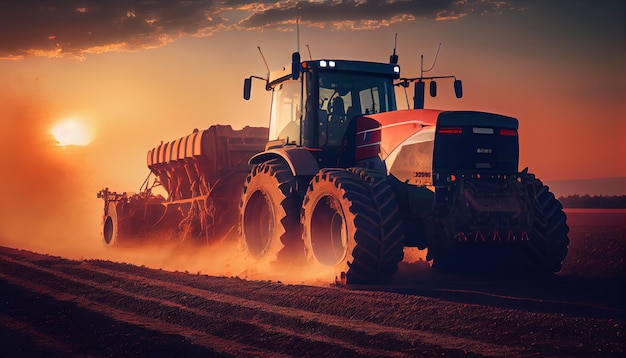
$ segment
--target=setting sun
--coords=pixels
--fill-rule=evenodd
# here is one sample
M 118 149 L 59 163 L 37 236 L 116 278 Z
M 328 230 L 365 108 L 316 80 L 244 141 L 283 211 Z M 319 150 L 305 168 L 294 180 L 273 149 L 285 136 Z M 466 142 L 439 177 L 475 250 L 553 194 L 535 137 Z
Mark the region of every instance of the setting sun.
M 68 118 L 54 125 L 51 131 L 59 146 L 69 146 L 67 145 L 83 146 L 88 145 L 91 141 L 91 135 L 84 125 L 78 118 Z

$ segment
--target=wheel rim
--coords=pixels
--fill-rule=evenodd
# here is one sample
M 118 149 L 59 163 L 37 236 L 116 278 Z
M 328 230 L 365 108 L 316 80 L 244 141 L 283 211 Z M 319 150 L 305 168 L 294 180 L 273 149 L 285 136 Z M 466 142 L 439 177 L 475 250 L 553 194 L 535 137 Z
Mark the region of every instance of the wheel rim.
M 114 225 L 111 216 L 107 216 L 107 217 L 104 223 L 103 232 L 104 240 L 107 245 L 112 243 L 114 232 Z
M 344 215 L 338 203 L 334 197 L 330 196 L 324 196 L 318 202 L 313 210 L 311 225 L 311 244 L 315 258 L 324 265 L 333 266 L 339 263 L 345 258 L 347 253 L 348 239 L 346 224 Z
M 262 191 L 256 191 L 250 198 L 246 206 L 243 218 L 243 232 L 248 251 L 257 256 L 262 256 L 267 249 L 274 233 L 274 215 L 270 200 Z

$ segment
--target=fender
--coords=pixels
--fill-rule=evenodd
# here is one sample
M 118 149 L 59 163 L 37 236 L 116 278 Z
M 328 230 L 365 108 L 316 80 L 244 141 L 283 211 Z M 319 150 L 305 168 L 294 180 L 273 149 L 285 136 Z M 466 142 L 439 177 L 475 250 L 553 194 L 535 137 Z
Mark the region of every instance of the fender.
M 296 176 L 314 176 L 319 170 L 319 166 L 314 156 L 306 148 L 291 146 L 287 146 L 285 147 L 273 148 L 260 153 L 256 154 L 249 160 L 248 164 L 258 164 L 274 158 L 281 158 L 289 165 L 293 175 Z

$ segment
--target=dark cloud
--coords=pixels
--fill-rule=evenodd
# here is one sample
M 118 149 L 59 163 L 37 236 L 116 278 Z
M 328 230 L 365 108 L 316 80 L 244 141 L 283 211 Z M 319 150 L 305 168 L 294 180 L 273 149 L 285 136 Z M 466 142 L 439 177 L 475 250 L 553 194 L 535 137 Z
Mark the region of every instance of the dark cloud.
M 457 19 L 473 13 L 481 14 L 498 13 L 519 8 L 510 1 L 484 0 L 394 0 L 381 1 L 365 0 L 342 0 L 337 1 L 282 2 L 256 12 L 238 23 L 238 27 L 248 29 L 270 28 L 286 24 L 293 24 L 298 16 L 303 24 L 314 26 L 354 30 L 373 29 L 388 25 L 395 22 L 409 21 L 417 19 L 427 19 L 444 20 Z
M 419 0 L 415 1 L 399 0 L 376 1 L 370 0 L 353 0 L 257 2 L 249 2 L 233 0 L 126 1 L 76 0 L 63 1 L 37 0 L 9 0 L 0 2 L 0 58 L 21 58 L 27 56 L 76 57 L 81 58 L 84 54 L 111 51 L 130 51 L 161 46 L 183 36 L 208 36 L 214 32 L 232 29 L 251 30 L 269 28 L 280 29 L 294 23 L 298 14 L 304 25 L 342 29 L 370 29 L 388 25 L 395 22 L 408 21 L 421 18 L 440 19 L 454 19 L 473 13 L 495 13 L 513 8 L 510 2 L 494 0 Z
M 184 35 L 194 35 L 206 30 L 217 29 L 224 25 L 224 21 L 219 15 L 218 5 L 207 1 L 109 1 L 91 0 L 83 1 L 62 1 L 32 0 L 12 1 L 3 1 L 0 6 L 0 57 L 20 57 L 32 55 L 63 56 L 81 57 L 85 52 L 102 52 L 114 50 L 135 50 L 162 45 Z
M 391 21 L 395 18 L 417 17 L 422 18 L 436 18 L 440 12 L 447 11 L 455 0 L 443 0 L 441 1 L 399 1 L 391 2 L 369 1 L 312 2 L 302 3 L 283 3 L 253 14 L 238 24 L 243 28 L 261 28 L 275 26 L 279 24 L 293 23 L 299 15 L 302 23 L 316 24 L 320 26 L 344 27 L 342 24 L 372 24 L 364 26 L 376 26 L 375 23 Z

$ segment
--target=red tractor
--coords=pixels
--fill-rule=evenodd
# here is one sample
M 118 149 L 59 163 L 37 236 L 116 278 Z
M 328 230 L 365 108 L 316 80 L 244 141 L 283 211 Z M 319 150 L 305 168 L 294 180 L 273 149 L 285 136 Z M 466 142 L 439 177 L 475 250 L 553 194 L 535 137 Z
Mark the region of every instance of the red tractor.
M 472 270 L 540 277 L 558 272 L 569 248 L 568 228 L 562 207 L 548 188 L 525 169 L 519 172 L 518 121 L 512 117 L 475 111 L 448 111 L 423 109 L 425 81 L 435 77 L 401 78 L 396 55 L 387 63 L 339 60 L 302 60 L 295 52 L 290 67 L 264 77 L 252 76 L 244 81 L 244 99 L 250 99 L 252 78 L 263 79 L 266 90 L 272 92 L 270 128 L 245 128 L 239 132 L 220 125 L 157 147 L 148 152 L 148 167 L 167 191 L 168 198 L 155 196 L 148 188 L 139 194 L 117 194 L 104 190 L 99 193 L 105 199 L 104 240 L 107 246 L 134 236 L 152 235 L 157 229 L 183 238 L 192 237 L 210 240 L 230 235 L 237 236 L 247 253 L 289 264 L 315 262 L 334 267 L 338 277 L 348 283 L 377 284 L 390 282 L 407 247 L 426 249 L 433 266 L 447 271 Z M 397 110 L 394 87 L 415 82 L 414 110 Z M 453 81 L 457 98 L 462 95 L 461 81 Z M 431 95 L 436 91 L 436 85 L 430 84 Z

